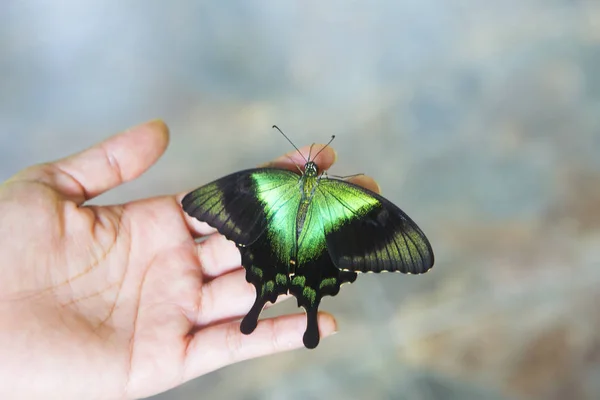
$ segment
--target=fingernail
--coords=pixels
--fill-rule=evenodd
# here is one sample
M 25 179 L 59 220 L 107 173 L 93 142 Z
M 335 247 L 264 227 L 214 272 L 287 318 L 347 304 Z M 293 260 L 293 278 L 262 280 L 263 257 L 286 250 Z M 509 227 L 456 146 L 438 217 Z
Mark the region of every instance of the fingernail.
M 332 332 L 329 336 L 332 336 L 338 333 L 339 331 L 339 327 L 337 319 L 334 318 L 334 328 Z
M 377 187 L 377 192 L 380 193 L 381 193 L 381 186 L 377 183 L 379 182 L 375 181 L 374 182 Z
M 149 120 L 145 122 L 139 124 L 128 129 L 129 130 L 135 130 L 145 126 L 155 125 L 159 124 L 160 125 L 166 125 L 164 121 L 163 120 L 159 118 L 154 118 L 156 119 Z

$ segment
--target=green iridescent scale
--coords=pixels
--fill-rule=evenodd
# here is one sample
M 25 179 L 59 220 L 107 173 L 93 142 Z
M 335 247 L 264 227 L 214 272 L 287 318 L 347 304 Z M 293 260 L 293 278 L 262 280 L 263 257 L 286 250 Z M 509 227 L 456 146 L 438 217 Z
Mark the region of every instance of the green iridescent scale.
M 318 174 L 318 166 L 312 161 L 307 161 L 302 176 L 284 169 L 264 168 L 251 169 L 229 175 L 199 188 L 186 195 L 182 201 L 183 210 L 191 216 L 207 223 L 238 245 L 246 273 L 246 279 L 256 287 L 256 301 L 242 321 L 240 329 L 245 334 L 251 334 L 257 326 L 259 316 L 266 302 L 274 303 L 279 295 L 291 293 L 307 313 L 307 326 L 303 339 L 306 348 L 316 348 L 320 339 L 317 321 L 318 307 L 323 296 L 335 296 L 343 283 L 354 282 L 358 272 L 398 271 L 403 273 L 420 274 L 430 269 L 434 262 L 434 255 L 430 244 L 423 232 L 402 210 L 381 196 L 366 189 L 343 180 L 326 178 Z

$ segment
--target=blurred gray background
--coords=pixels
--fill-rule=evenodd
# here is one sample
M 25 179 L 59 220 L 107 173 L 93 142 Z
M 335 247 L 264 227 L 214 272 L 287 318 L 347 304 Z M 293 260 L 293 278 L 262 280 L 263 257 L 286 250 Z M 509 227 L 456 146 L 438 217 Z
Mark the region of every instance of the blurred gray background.
M 292 149 L 270 125 L 277 124 L 299 145 L 326 141 L 333 133 L 340 160 L 331 173 L 343 175 L 364 172 L 377 178 L 385 195 L 412 216 L 429 236 L 437 255 L 434 270 L 425 276 L 363 275 L 320 308 L 336 313 L 342 331 L 311 352 L 303 349 L 224 368 L 156 397 L 160 399 L 600 399 L 600 169 L 600 1 L 510 0 L 246 1 L 10 0 L 0 3 L 0 178 L 4 180 L 24 166 L 70 154 L 125 128 L 159 116 L 171 126 L 172 142 L 165 156 L 145 176 L 98 199 L 106 203 L 186 190 L 228 173 L 266 161 Z M 272 312 L 295 312 L 293 301 Z

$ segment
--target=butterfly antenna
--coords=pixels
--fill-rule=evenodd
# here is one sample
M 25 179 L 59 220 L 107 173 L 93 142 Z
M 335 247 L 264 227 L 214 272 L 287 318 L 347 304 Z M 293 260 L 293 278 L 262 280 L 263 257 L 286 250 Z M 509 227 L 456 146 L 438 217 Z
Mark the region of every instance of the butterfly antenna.
M 273 125 L 272 128 L 274 128 L 278 130 L 288 141 L 297 151 L 302 157 L 306 162 L 308 162 L 301 152 L 300 151 L 296 146 L 285 134 L 277 125 Z
M 358 174 L 354 174 L 345 176 L 335 175 L 330 175 L 333 177 L 339 179 L 345 180 L 356 177 L 366 175 L 363 173 L 356 173 Z
M 303 173 L 302 169 L 300 167 L 290 156 L 286 155 L 286 156 L 296 167 L 301 174 Z
M 315 143 L 312 143 L 309 149 L 308 160 L 309 162 L 311 159 L 311 155 L 313 147 Z
M 317 153 L 313 159 L 314 161 L 322 151 L 329 146 L 331 142 L 335 139 L 335 135 L 332 135 L 332 136 L 329 142 Z

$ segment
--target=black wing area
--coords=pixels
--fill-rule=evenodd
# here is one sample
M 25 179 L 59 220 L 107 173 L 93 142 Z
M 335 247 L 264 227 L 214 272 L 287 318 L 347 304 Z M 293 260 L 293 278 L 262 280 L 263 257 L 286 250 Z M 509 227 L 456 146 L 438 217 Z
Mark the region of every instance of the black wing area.
M 238 246 L 242 257 L 242 264 L 246 271 L 246 280 L 254 286 L 256 290 L 256 299 L 251 309 L 243 319 L 240 326 L 241 333 L 248 334 L 253 332 L 257 325 L 260 314 L 267 302 L 275 303 L 279 295 L 288 293 L 289 279 L 288 264 L 283 264 L 273 255 L 267 234 L 263 235 L 250 246 Z

